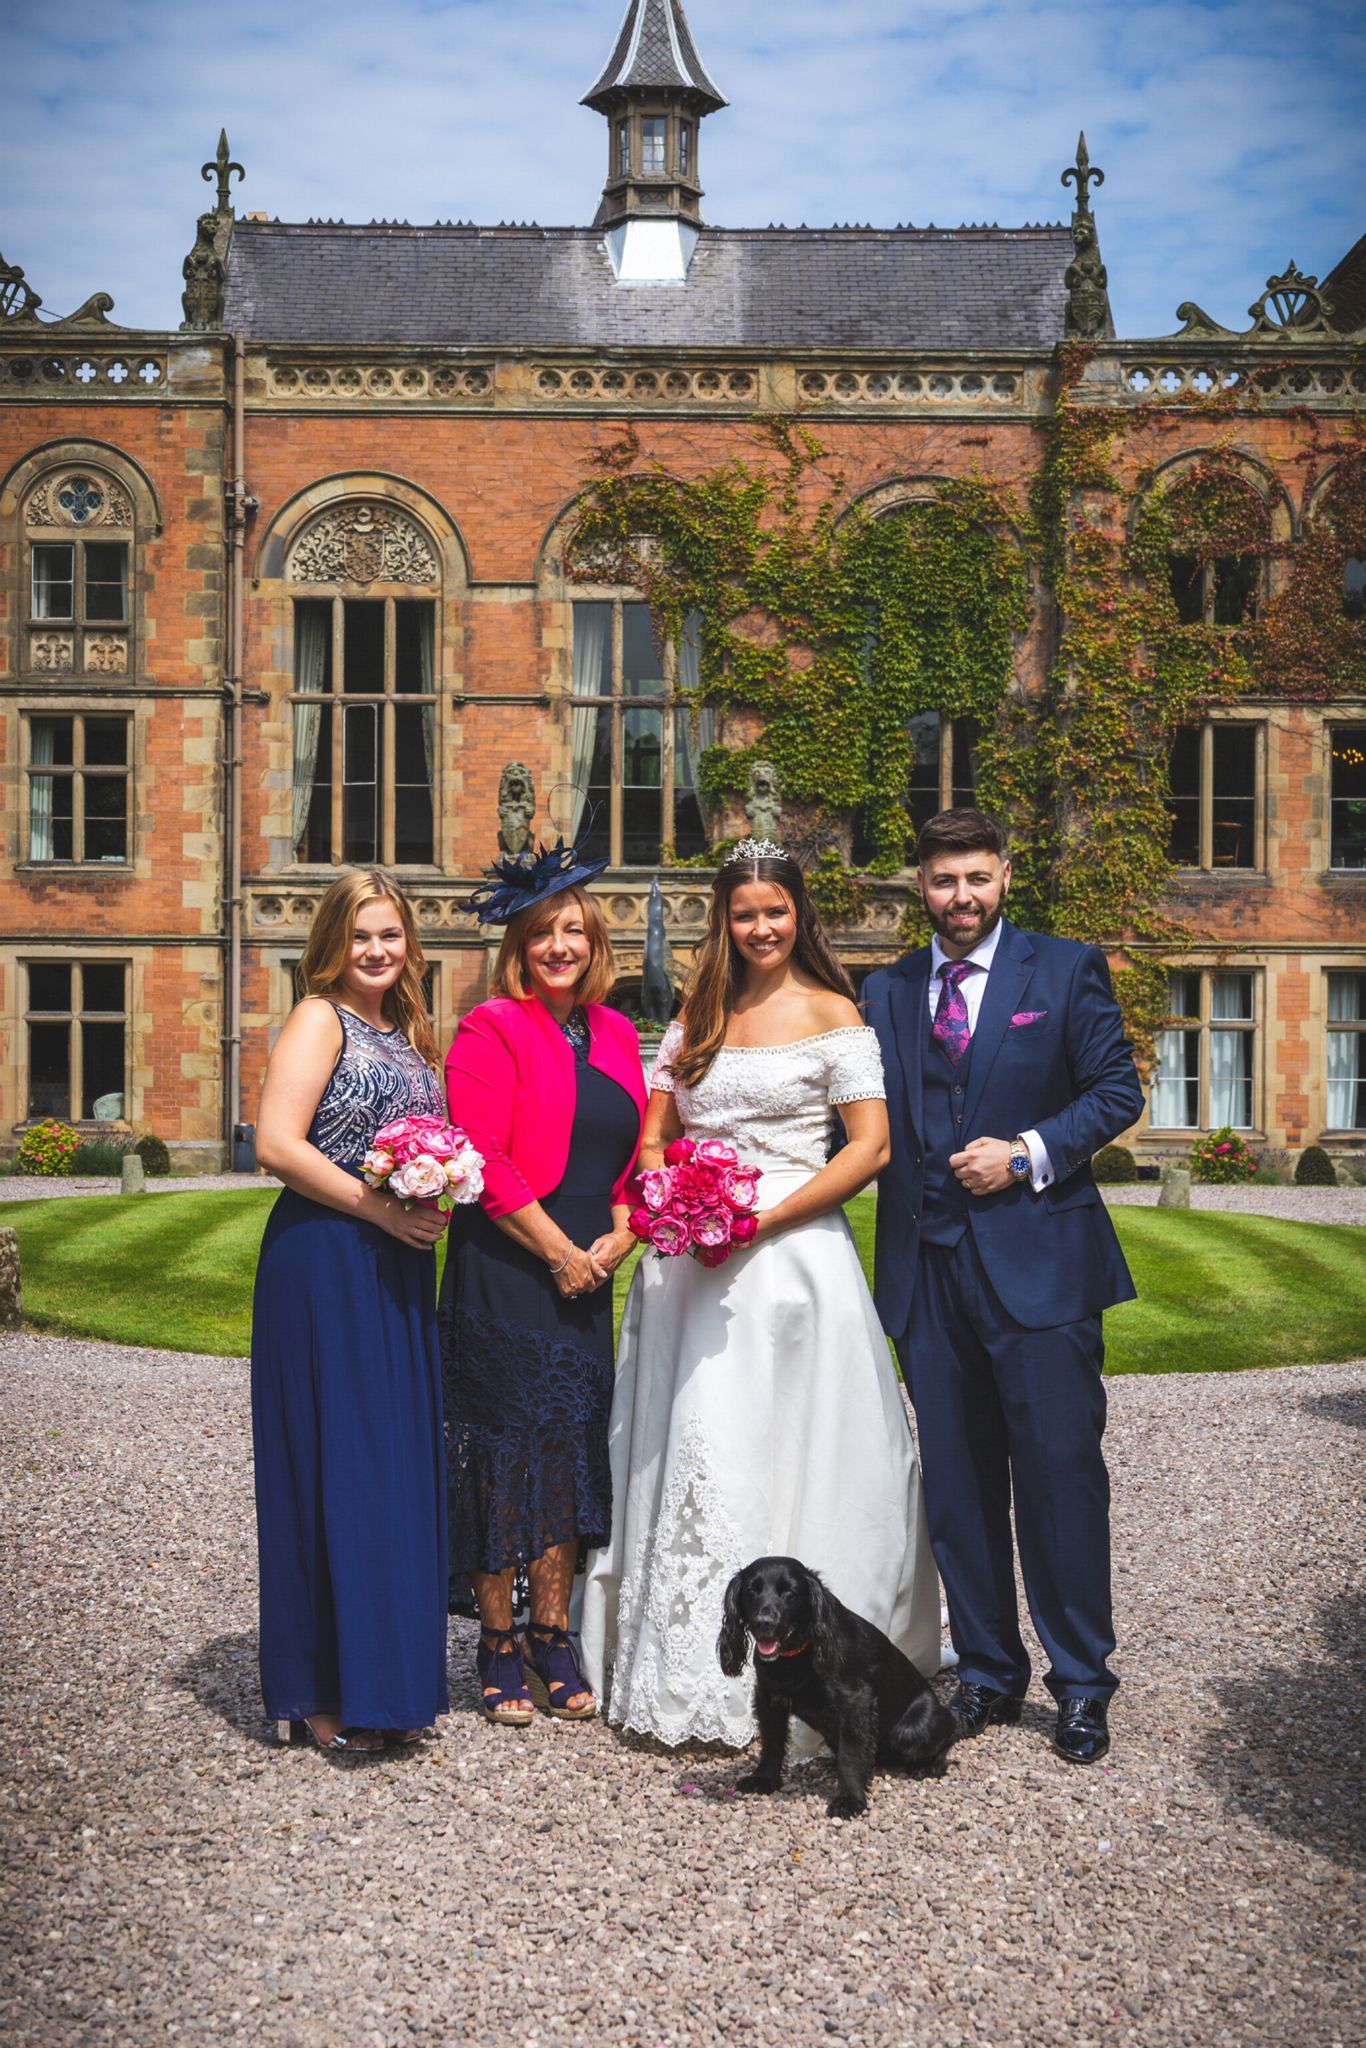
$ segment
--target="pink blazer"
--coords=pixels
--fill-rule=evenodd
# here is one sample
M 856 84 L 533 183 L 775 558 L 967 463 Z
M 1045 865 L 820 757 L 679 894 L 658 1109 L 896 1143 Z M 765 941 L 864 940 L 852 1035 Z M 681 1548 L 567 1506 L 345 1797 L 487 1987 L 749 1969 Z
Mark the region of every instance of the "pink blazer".
M 575 1099 L 573 1051 L 546 1008 L 536 999 L 493 998 L 479 1005 L 461 1021 L 445 1063 L 449 1113 L 485 1158 L 483 1206 L 492 1218 L 509 1214 L 552 1192 L 563 1177 L 568 1158 Z M 643 1124 L 647 1096 L 636 1031 L 625 1015 L 606 1006 L 591 1003 L 585 1009 L 592 1036 L 589 1064 L 620 1084 L 633 1100 Z M 613 1203 L 624 1201 L 640 1138 L 613 1192 Z

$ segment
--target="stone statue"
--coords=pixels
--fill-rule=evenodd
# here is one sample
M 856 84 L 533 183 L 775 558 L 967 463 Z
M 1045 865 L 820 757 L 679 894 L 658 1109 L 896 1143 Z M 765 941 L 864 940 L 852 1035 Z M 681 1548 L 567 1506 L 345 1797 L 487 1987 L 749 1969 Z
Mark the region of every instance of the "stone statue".
M 223 318 L 225 267 L 216 249 L 216 237 L 219 221 L 216 213 L 209 212 L 199 216 L 196 244 L 184 261 L 182 272 L 185 282 L 182 303 L 185 315 L 183 326 L 188 329 L 214 329 Z
M 1067 334 L 1086 339 L 1094 339 L 1104 334 L 1109 312 L 1107 292 L 1108 272 L 1101 260 L 1095 224 L 1089 215 L 1079 213 L 1073 220 L 1074 259 L 1063 275 L 1068 294 L 1065 324 Z
M 641 1008 L 644 1016 L 661 1031 L 672 1019 L 675 992 L 674 965 L 665 927 L 663 893 L 657 875 L 652 882 L 647 911 L 647 933 L 644 947 Z
M 533 839 L 531 828 L 536 812 L 536 800 L 533 780 L 530 769 L 522 762 L 511 762 L 505 766 L 500 780 L 498 806 L 500 825 L 498 844 L 502 854 L 514 857 L 531 848 Z
M 752 762 L 749 772 L 744 811 L 754 838 L 781 842 L 782 800 L 777 773 L 772 763 L 763 759 Z

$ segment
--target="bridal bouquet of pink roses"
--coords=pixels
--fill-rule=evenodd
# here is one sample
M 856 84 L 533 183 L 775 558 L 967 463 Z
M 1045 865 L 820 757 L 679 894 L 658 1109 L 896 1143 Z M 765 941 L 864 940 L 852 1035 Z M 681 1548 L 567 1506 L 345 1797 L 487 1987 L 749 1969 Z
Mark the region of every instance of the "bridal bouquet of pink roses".
M 444 1211 L 476 1202 L 483 1189 L 483 1156 L 476 1150 L 464 1132 L 437 1115 L 422 1114 L 397 1119 L 378 1130 L 362 1164 L 362 1177 L 372 1188 L 387 1188 L 409 1206 L 417 1202 Z
M 717 1141 L 696 1142 L 683 1138 L 670 1145 L 664 1154 L 665 1166 L 639 1175 L 643 1206 L 632 1211 L 627 1222 L 634 1235 L 654 1248 L 660 1257 L 675 1257 L 688 1252 L 707 1267 L 719 1267 L 737 1250 L 752 1242 L 757 1231 L 758 1168 L 741 1162 L 733 1149 Z

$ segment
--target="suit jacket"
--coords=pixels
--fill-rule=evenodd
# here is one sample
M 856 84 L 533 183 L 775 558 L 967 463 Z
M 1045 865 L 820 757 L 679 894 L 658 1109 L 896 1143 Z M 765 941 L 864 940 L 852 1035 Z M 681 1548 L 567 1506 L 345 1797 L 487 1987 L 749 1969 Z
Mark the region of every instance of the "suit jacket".
M 450 1119 L 464 1129 L 485 1159 L 483 1206 L 493 1218 L 509 1214 L 552 1192 L 563 1178 L 568 1157 L 575 1102 L 574 1053 L 545 1006 L 537 999 L 494 998 L 479 1005 L 461 1021 L 445 1064 Z M 635 1103 L 642 1124 L 647 1098 L 636 1030 L 627 1017 L 605 1005 L 589 1004 L 585 1009 L 592 1040 L 588 1063 L 620 1084 Z M 613 1203 L 624 1200 L 640 1138 L 613 1191 Z
M 1136 1291 L 1090 1169 L 1091 1155 L 1137 1119 L 1143 1106 L 1142 1091 L 1103 954 L 1095 947 L 1018 930 L 1005 919 L 975 1028 L 964 1113 L 964 1144 L 983 1136 L 1007 1139 L 1032 1128 L 1047 1148 L 1056 1179 L 1039 1194 L 1026 1181 L 969 1202 L 968 1226 L 992 1286 L 1014 1321 L 1037 1330 L 1080 1319 L 1134 1296 Z M 928 945 L 871 976 L 862 990 L 867 1018 L 879 1036 L 887 1086 L 893 1157 L 878 1182 L 875 1300 L 885 1328 L 895 1340 L 906 1333 L 915 1283 L 924 1179 L 923 1060 L 931 1054 Z

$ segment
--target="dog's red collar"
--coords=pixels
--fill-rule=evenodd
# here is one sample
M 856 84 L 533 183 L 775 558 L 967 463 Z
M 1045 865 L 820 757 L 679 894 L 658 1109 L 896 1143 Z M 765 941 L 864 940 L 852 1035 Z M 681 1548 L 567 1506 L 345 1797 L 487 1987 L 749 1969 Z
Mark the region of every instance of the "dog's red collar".
M 793 1649 L 786 1651 L 778 1651 L 775 1658 L 765 1661 L 774 1661 L 778 1658 L 791 1658 L 804 1653 L 810 1648 L 809 1639 Z

